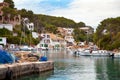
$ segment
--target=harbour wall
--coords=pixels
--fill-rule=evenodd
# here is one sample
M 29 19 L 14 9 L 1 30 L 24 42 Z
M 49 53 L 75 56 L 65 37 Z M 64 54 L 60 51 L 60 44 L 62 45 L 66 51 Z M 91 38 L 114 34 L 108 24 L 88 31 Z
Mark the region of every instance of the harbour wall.
M 20 77 L 20 76 L 34 73 L 38 73 L 47 71 L 55 69 L 54 68 L 54 62 L 52 61 L 46 61 L 44 62 L 30 62 L 20 63 L 8 64 L 0 65 L 0 80 L 1 80 L 5 79 L 6 75 L 7 70 L 8 72 L 8 67 L 9 67 L 13 74 L 12 73 L 12 77 L 16 77 L 14 78 Z

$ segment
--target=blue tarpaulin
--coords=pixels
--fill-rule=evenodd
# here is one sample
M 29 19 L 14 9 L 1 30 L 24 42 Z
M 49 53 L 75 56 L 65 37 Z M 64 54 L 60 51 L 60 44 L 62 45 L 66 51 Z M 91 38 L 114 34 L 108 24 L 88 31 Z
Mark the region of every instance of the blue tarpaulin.
M 42 56 L 39 61 L 47 61 L 48 60 L 46 56 Z
M 15 56 L 12 54 L 4 50 L 0 50 L 0 64 L 13 63 L 15 62 Z

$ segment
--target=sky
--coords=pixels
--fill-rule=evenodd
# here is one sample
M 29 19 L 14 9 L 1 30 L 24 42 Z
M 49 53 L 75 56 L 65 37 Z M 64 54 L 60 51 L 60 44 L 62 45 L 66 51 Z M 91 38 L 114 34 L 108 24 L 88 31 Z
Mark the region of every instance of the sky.
M 101 21 L 107 18 L 116 17 L 120 16 L 120 0 L 13 0 L 15 4 L 15 6 L 17 9 L 21 9 L 24 8 L 28 10 L 32 10 L 35 14 L 42 14 L 54 16 L 61 17 L 63 17 L 74 20 L 76 22 L 84 22 L 86 25 L 91 26 L 94 28 L 96 28 Z M 0 0 L 1 3 L 4 0 Z

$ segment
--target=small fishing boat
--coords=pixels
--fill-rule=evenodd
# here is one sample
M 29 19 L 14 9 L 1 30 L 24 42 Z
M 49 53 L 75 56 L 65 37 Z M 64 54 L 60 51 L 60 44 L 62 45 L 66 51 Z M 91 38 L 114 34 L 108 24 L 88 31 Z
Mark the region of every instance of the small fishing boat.
M 110 52 L 105 50 L 94 50 L 86 49 L 82 51 L 75 51 L 74 53 L 75 55 L 84 56 L 94 56 L 98 57 L 105 56 L 103 57 L 107 56 L 110 56 Z
M 111 56 L 115 58 L 120 58 L 120 52 L 118 53 L 113 53 Z
M 74 55 L 81 56 L 91 56 L 90 51 L 89 49 L 84 49 L 86 50 L 80 51 L 78 50 L 74 52 Z
M 91 53 L 92 56 L 98 56 L 99 57 L 104 56 L 105 57 L 110 56 L 110 52 L 105 50 L 93 50 Z

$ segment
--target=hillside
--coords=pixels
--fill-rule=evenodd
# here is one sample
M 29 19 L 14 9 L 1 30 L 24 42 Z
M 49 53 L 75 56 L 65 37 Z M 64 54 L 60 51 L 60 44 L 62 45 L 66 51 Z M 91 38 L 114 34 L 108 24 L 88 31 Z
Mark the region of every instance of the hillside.
M 25 42 L 20 40 L 21 38 L 21 35 L 26 38 L 27 45 L 28 44 L 30 44 L 29 38 L 30 40 L 31 34 L 29 30 L 27 30 L 26 26 L 25 29 L 23 23 L 22 25 L 23 19 L 24 18 L 28 18 L 30 23 L 31 22 L 34 23 L 34 31 L 39 33 L 48 32 L 52 33 L 57 34 L 59 35 L 60 33 L 58 31 L 58 27 L 67 28 L 76 28 L 77 32 L 73 35 L 76 41 L 84 41 L 86 39 L 85 35 L 86 37 L 85 33 L 84 33 L 80 31 L 79 30 L 80 27 L 86 27 L 86 24 L 83 22 L 81 22 L 77 23 L 70 19 L 69 19 L 62 17 L 58 17 L 46 15 L 40 14 L 34 14 L 33 11 L 24 9 L 18 10 L 15 8 L 14 7 L 14 2 L 11 0 L 4 0 L 4 1 L 1 6 L 0 12 L 3 13 L 0 16 L 0 17 L 5 19 L 2 20 L 2 18 L 0 23 L 8 24 L 12 24 L 14 25 L 14 29 L 13 30 L 15 31 L 11 32 L 9 31 L 4 29 L 0 29 L 0 31 L 5 30 L 5 33 L 1 32 L 0 36 L 2 37 L 7 37 L 8 41 L 8 43 L 10 43 L 19 44 L 20 42 L 21 41 L 22 45 Z M 32 41 L 33 43 L 31 44 L 37 44 L 39 41 L 39 39 L 33 39 L 32 37 Z M 13 36 L 14 33 L 18 34 L 17 36 Z M 11 34 L 7 34 L 7 36 L 6 36 L 6 32 Z M 24 34 L 23 36 L 25 30 L 26 34 L 25 32 L 26 36 Z M 79 33 L 79 34 L 77 33 L 78 31 Z M 80 35 L 81 33 L 82 35 L 82 36 Z M 6 4 L 5 6 L 3 5 Z
M 94 40 L 97 45 L 102 49 L 112 50 L 115 49 L 119 49 L 120 47 L 120 17 L 116 17 L 118 18 L 109 18 L 102 21 L 99 25 L 94 36 Z
M 21 10 L 19 10 L 19 12 L 22 18 L 26 18 L 25 17 L 29 18 L 29 20 L 35 24 L 35 30 L 37 30 L 37 32 L 41 32 L 40 33 L 44 31 L 48 31 L 56 33 L 56 28 L 59 27 L 70 28 L 83 27 L 87 25 L 83 22 L 81 22 L 77 23 L 70 19 L 69 19 L 62 17 L 58 17 L 46 15 L 40 14 L 35 14 L 31 11 L 28 10 L 28 11 L 24 9 Z

